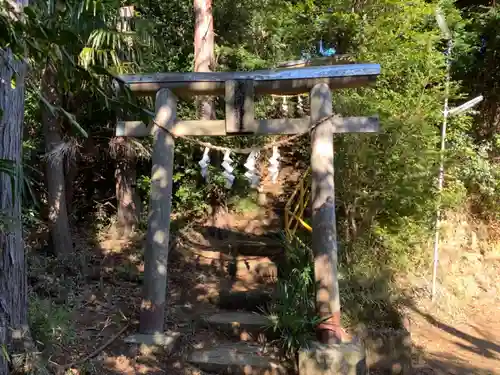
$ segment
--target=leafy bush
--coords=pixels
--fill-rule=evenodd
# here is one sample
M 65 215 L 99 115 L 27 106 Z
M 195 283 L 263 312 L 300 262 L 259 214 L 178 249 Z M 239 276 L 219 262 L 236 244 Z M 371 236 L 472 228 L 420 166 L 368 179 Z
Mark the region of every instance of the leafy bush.
M 30 327 L 32 335 L 35 341 L 43 345 L 44 348 L 49 348 L 53 345 L 57 344 L 62 345 L 70 343 L 74 338 L 74 331 L 72 328 L 72 312 L 68 307 L 55 304 L 48 299 L 43 299 L 32 295 L 29 302 L 29 310 L 28 314 Z
M 268 328 L 277 335 L 276 343 L 282 350 L 284 354 L 292 358 L 301 347 L 307 347 L 308 343 L 313 339 L 315 327 L 321 320 L 315 311 L 315 296 L 314 267 L 310 248 L 297 238 L 292 243 L 282 236 L 282 241 L 285 251 L 285 259 L 278 267 L 278 275 L 277 298 L 268 306 L 267 315 L 269 322 Z
M 306 242 L 297 237 L 291 242 L 282 235 L 282 240 L 285 252 L 285 258 L 279 266 L 278 274 L 277 298 L 269 304 L 266 314 L 269 322 L 267 328 L 277 336 L 275 342 L 288 358 L 294 358 L 300 348 L 307 347 L 314 338 L 315 328 L 322 320 L 316 313 L 315 300 L 314 262 L 311 249 Z M 354 328 L 361 324 L 366 326 L 399 329 L 401 325 L 399 308 L 400 302 L 400 294 L 395 288 L 390 270 L 386 268 L 370 269 L 361 264 L 350 263 L 346 264 L 344 255 L 339 266 L 339 282 L 343 327 Z
M 257 204 L 258 196 L 257 198 L 258 193 L 254 191 L 250 192 L 244 192 L 247 194 L 239 194 L 232 197 L 231 198 L 228 203 L 231 209 L 239 213 L 251 212 L 255 212 L 258 208 L 258 202 Z
M 489 158 L 488 152 L 492 148 L 485 145 L 481 146 L 472 146 L 472 151 L 462 156 L 461 163 L 457 163 L 452 170 L 453 176 L 456 180 L 460 181 L 467 191 L 469 199 L 473 206 L 474 211 L 481 216 L 490 219 L 496 220 L 500 219 L 500 166 Z

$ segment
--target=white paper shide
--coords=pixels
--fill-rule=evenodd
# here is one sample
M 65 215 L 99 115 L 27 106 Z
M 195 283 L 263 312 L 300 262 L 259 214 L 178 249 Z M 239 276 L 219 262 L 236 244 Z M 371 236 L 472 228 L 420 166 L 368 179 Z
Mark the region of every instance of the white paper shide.
M 279 172 L 279 162 L 280 156 L 279 151 L 277 146 L 273 146 L 273 151 L 272 155 L 269 159 L 269 166 L 268 170 L 271 178 L 272 183 L 276 183 L 278 178 Z
M 253 188 L 258 188 L 260 183 L 260 177 L 257 172 L 256 167 L 257 160 L 259 153 L 258 151 L 252 151 L 249 155 L 244 166 L 247 170 L 247 171 L 244 175 L 246 179 L 250 182 L 250 186 Z
M 198 163 L 201 169 L 201 175 L 208 183 L 208 177 L 209 179 L 208 172 L 208 168 L 210 164 L 210 159 L 209 154 L 210 148 L 206 147 L 202 158 Z
M 233 162 L 230 156 L 231 151 L 226 149 L 223 160 L 222 167 L 224 170 L 223 175 L 226 181 L 225 182 L 225 188 L 230 189 L 234 183 L 235 177 L 233 174 L 234 169 L 231 164 Z

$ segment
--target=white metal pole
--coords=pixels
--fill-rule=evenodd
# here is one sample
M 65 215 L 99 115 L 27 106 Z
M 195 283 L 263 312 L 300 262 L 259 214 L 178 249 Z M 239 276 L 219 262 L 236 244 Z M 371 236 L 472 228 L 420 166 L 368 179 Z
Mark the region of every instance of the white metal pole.
M 440 160 L 438 183 L 438 192 L 436 214 L 434 247 L 432 285 L 432 291 L 431 296 L 433 302 L 436 296 L 437 271 L 439 256 L 439 242 L 441 218 L 441 201 L 444 179 L 444 157 L 448 114 L 449 88 L 450 84 L 451 54 L 453 46 L 452 40 L 448 39 L 447 56 L 446 78 L 445 89 L 445 97 L 443 113 L 443 121 L 441 129 L 441 137 Z

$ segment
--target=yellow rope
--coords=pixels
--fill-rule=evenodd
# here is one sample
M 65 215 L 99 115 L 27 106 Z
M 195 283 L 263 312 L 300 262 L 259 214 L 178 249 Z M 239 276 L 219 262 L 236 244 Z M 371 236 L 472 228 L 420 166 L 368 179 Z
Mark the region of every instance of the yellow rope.
M 308 231 L 312 232 L 311 226 L 302 219 L 303 214 L 310 198 L 310 181 L 309 177 L 311 170 L 310 167 L 301 178 L 292 194 L 285 205 L 285 232 L 289 240 L 295 237 L 295 233 L 299 225 L 299 224 Z M 297 197 L 299 201 L 296 201 Z

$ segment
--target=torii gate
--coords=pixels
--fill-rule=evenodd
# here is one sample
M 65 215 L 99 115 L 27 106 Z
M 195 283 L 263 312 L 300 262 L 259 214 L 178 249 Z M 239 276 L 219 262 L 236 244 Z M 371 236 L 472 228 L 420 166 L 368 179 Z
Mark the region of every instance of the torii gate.
M 359 87 L 374 83 L 380 72 L 379 64 L 349 64 L 345 65 L 321 66 L 247 72 L 183 73 L 165 73 L 121 76 L 117 78 L 137 96 L 156 96 L 154 121 L 150 126 L 138 121 L 118 121 L 115 136 L 144 137 L 154 135 L 151 184 L 150 209 L 146 241 L 143 298 L 141 309 L 139 334 L 143 337 L 152 336 L 159 339 L 163 336 L 167 278 L 167 268 L 174 154 L 174 135 L 191 136 L 204 136 L 294 134 L 306 132 L 312 124 L 316 124 L 311 133 L 312 207 L 313 249 L 315 260 L 315 278 L 317 285 L 316 301 L 319 315 L 328 319 L 319 329 L 318 340 L 323 343 L 333 343 L 339 339 L 340 321 L 340 306 L 337 269 L 337 247 L 334 194 L 334 155 L 333 142 L 335 133 L 362 132 L 377 132 L 379 128 L 378 117 L 332 117 L 332 89 Z M 310 93 L 310 117 L 294 119 L 254 119 L 254 96 L 261 94 L 294 95 Z M 177 97 L 188 98 L 200 95 L 225 95 L 226 120 L 202 120 L 184 121 L 176 118 Z

